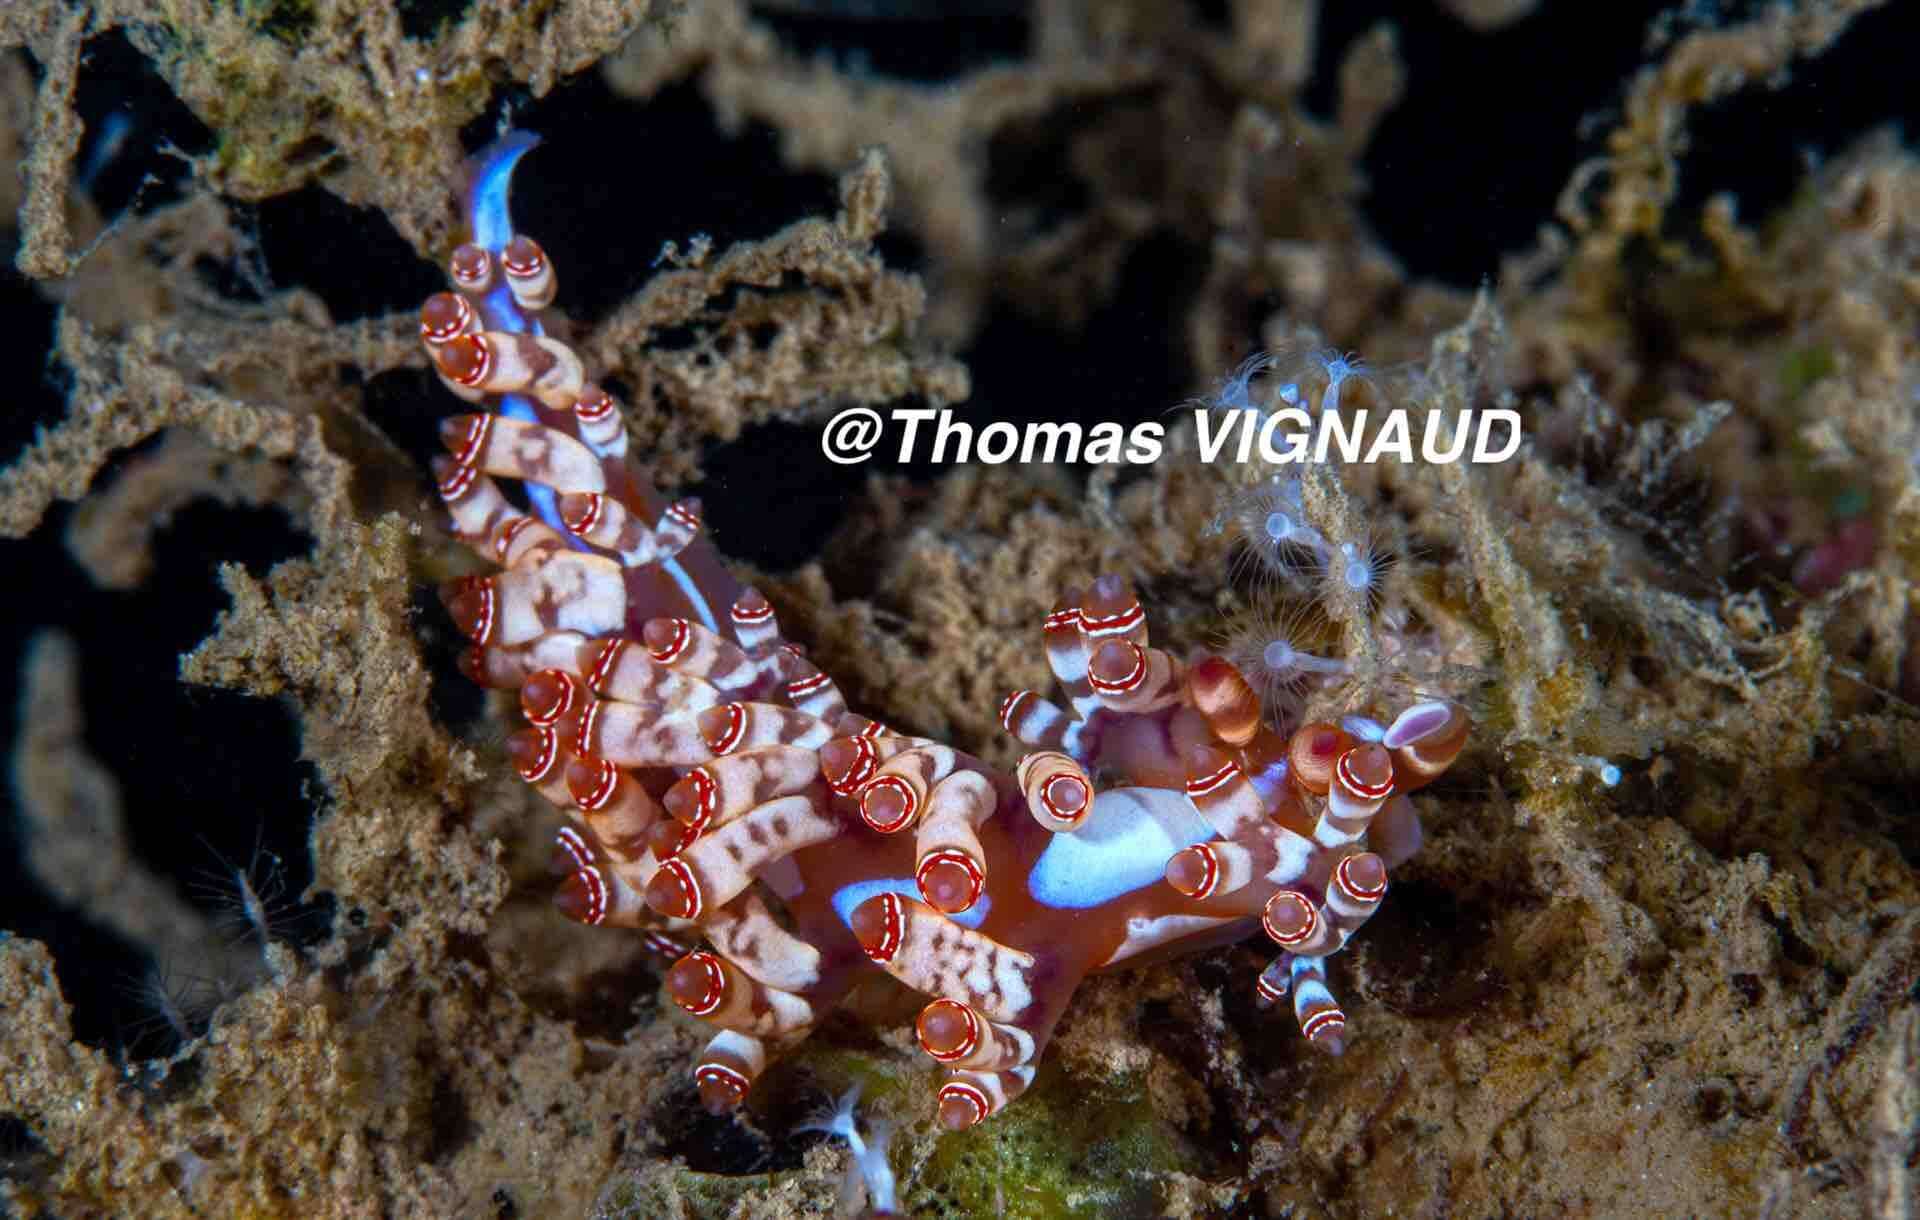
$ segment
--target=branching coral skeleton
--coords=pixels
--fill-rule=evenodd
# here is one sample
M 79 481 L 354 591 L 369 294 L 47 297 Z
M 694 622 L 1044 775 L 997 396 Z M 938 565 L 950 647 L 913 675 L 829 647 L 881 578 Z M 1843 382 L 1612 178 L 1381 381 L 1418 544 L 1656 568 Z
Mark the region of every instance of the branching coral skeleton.
M 940 1122 L 959 1130 L 991 1116 L 1020 1095 L 1082 976 L 1154 953 L 1199 950 L 1262 930 L 1282 950 L 1258 979 L 1264 998 L 1290 997 L 1310 1044 L 1338 1054 L 1348 1021 L 1328 986 L 1325 962 L 1368 920 L 1421 834 L 1409 793 L 1446 771 L 1470 733 L 1463 709 L 1433 700 L 1398 709 L 1354 707 L 1345 721 L 1276 727 L 1246 677 L 1220 656 L 1181 659 L 1152 644 L 1146 609 L 1116 576 L 1064 592 L 1039 630 L 1058 696 L 1017 690 L 1000 707 L 1002 726 L 1031 750 L 1011 776 L 943 743 L 904 735 L 850 711 L 834 682 L 785 639 L 766 598 L 734 581 L 700 532 L 699 502 L 665 503 L 633 460 L 620 408 L 540 319 L 557 294 L 556 271 L 534 240 L 513 232 L 505 205 L 510 177 L 532 139 L 514 134 L 476 159 L 469 201 L 471 240 L 451 256 L 453 288 L 425 303 L 420 333 L 448 390 L 482 410 L 447 420 L 435 475 L 459 537 L 499 571 L 445 589 L 448 612 L 473 642 L 462 669 L 482 685 L 517 689 L 528 726 L 508 743 L 515 768 L 574 823 L 560 838 L 560 910 L 581 922 L 642 930 L 660 947 L 701 941 L 667 972 L 671 998 L 718 1031 L 693 1069 L 701 1098 L 717 1112 L 739 1104 L 772 1060 L 802 1040 L 858 979 L 881 971 L 930 997 L 915 1025 L 920 1047 L 948 1072 L 938 1091 Z M 503 495 L 499 479 L 521 482 L 531 513 Z M 1333 358 L 1329 399 L 1355 366 Z

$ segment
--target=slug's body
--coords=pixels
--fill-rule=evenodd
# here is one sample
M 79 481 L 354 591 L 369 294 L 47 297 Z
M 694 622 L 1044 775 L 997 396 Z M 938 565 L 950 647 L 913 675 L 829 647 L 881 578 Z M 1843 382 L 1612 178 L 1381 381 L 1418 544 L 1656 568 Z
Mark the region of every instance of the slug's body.
M 921 1047 L 950 1070 L 939 1096 L 942 1123 L 959 1129 L 988 1117 L 1020 1093 L 1081 976 L 1149 953 L 1205 948 L 1262 928 L 1283 950 L 1258 981 L 1266 1000 L 1291 994 L 1300 1026 L 1315 1045 L 1338 1053 L 1346 1021 L 1325 984 L 1324 962 L 1379 905 L 1389 870 L 1419 846 L 1419 820 L 1404 793 L 1440 775 L 1466 742 L 1468 718 L 1449 703 L 1418 703 L 1387 724 L 1356 714 L 1282 734 L 1262 722 L 1258 698 L 1233 666 L 1213 656 L 1185 663 L 1150 645 L 1145 611 L 1117 578 L 1065 594 L 1041 630 L 1065 706 L 1028 691 L 1006 698 L 1001 723 L 1032 750 L 1012 777 L 940 743 L 898 734 L 848 711 L 832 681 L 783 640 L 768 603 L 733 580 L 699 533 L 698 501 L 665 504 L 631 457 L 621 411 L 539 321 L 555 292 L 554 271 L 537 245 L 512 231 L 505 201 L 513 168 L 533 142 L 516 134 L 477 158 L 468 204 L 473 240 L 452 255 L 454 288 L 423 307 L 422 336 L 447 387 L 483 410 L 447 422 L 436 477 L 460 537 L 501 570 L 445 590 L 450 615 L 475 642 L 462 667 L 482 684 L 518 689 L 529 727 L 508 743 L 516 768 L 574 821 L 561 835 L 561 910 L 583 922 L 644 929 L 657 946 L 703 937 L 667 974 L 674 1000 L 719 1029 L 693 1072 L 703 1098 L 715 1110 L 738 1104 L 772 1057 L 802 1039 L 864 973 L 881 970 L 932 998 L 916 1022 Z M 522 512 L 501 494 L 495 478 L 520 480 L 532 512 Z

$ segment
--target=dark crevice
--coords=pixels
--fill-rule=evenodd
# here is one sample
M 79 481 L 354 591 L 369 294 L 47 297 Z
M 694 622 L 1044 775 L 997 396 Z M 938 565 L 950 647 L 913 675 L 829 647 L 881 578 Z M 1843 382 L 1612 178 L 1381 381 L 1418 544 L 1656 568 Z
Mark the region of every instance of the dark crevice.
M 351 206 L 321 187 L 311 186 L 266 200 L 253 210 L 261 257 L 273 289 L 304 288 L 320 296 L 334 322 L 342 323 L 394 313 L 412 313 L 427 296 L 446 287 L 440 270 L 423 261 L 377 209 Z M 370 266 L 382 269 L 377 277 L 366 274 Z
M 598 73 L 583 73 L 542 99 L 515 109 L 514 124 L 542 137 L 515 175 L 512 208 L 516 228 L 539 241 L 555 264 L 560 286 L 557 306 L 577 323 L 592 324 L 628 298 L 651 277 L 662 246 L 672 240 L 684 251 L 697 234 L 710 236 L 717 256 L 736 242 L 763 240 L 802 215 L 833 215 L 840 206 L 832 177 L 782 169 L 776 130 L 754 122 L 735 135 L 723 132 L 695 82 L 672 84 L 644 103 L 615 96 Z M 476 150 L 492 136 L 493 125 L 470 129 Z M 642 175 L 633 171 L 641 162 L 655 168 Z
M 1755 225 L 1785 206 L 1806 183 L 1809 168 L 1846 149 L 1871 130 L 1891 123 L 1908 136 L 1920 131 L 1920 105 L 1905 56 L 1887 54 L 1888 47 L 1910 47 L 1920 43 L 1920 6 L 1891 5 L 1860 17 L 1829 51 L 1810 61 L 1792 66 L 1788 84 L 1777 89 L 1755 84 L 1693 114 L 1677 198 L 1672 213 L 1689 227 L 1711 195 L 1732 189 L 1742 222 Z
M 410 39 L 429 40 L 435 38 L 448 27 L 456 24 L 463 19 L 470 7 L 470 0 L 395 0 L 403 34 Z
M 488 726 L 484 719 L 490 691 L 468 679 L 459 667 L 459 659 L 470 647 L 470 641 L 457 629 L 442 606 L 438 589 L 423 584 L 412 591 L 411 618 L 429 676 L 429 709 L 433 719 L 458 735 L 470 737 Z
M 442 1165 L 479 1135 L 479 1127 L 464 1096 L 451 1076 L 442 1074 L 436 1078 L 429 1109 L 432 1119 L 432 1127 L 427 1148 L 423 1160 L 428 1165 Z
M 14 1184 L 16 1189 L 34 1193 L 56 1167 L 57 1161 L 45 1145 L 19 1115 L 0 1113 L 0 1178 Z
M 1355 41 L 1384 21 L 1393 27 L 1407 76 L 1406 96 L 1383 120 L 1362 160 L 1369 184 L 1362 207 L 1382 239 L 1412 274 L 1470 288 L 1497 270 L 1501 254 L 1530 247 L 1577 163 L 1600 151 L 1595 140 L 1579 136 L 1583 116 L 1618 103 L 1623 83 L 1645 60 L 1645 29 L 1667 0 L 1638 0 L 1606 5 L 1541 5 L 1531 16 L 1490 34 L 1477 32 L 1434 5 L 1358 0 L 1322 7 L 1316 64 L 1303 101 L 1312 113 L 1330 117 L 1337 107 L 1339 67 Z
M 428 369 L 397 369 L 379 373 L 368 379 L 362 390 L 362 409 L 367 417 L 406 454 L 420 475 L 422 492 L 427 491 L 432 458 L 448 454 L 439 431 L 447 419 L 472 409 L 452 395 Z
M 690 1086 L 675 1090 L 655 1111 L 654 1123 L 661 1140 L 660 1155 L 685 1158 L 689 1171 L 735 1175 L 789 1171 L 802 1165 L 806 1150 L 829 1137 L 801 1129 L 812 1118 L 831 1107 L 838 1094 L 801 1074 L 801 1078 L 763 1082 L 772 1086 L 756 1088 L 748 1108 L 719 1116 L 709 1114 L 701 1105 L 696 1091 Z M 781 1065 L 774 1070 L 783 1077 L 797 1074 L 792 1065 Z
M 12 269 L 17 252 L 17 234 L 7 233 L 0 243 L 0 321 L 20 352 L 33 354 L 34 359 L 11 384 L 6 410 L 0 412 L 0 462 L 10 466 L 34 440 L 38 430 L 55 426 L 65 415 L 68 370 L 53 357 L 58 311 L 26 278 Z
M 847 75 L 939 84 L 1024 56 L 1029 38 L 1029 23 L 1017 4 L 958 0 L 853 4 L 799 3 L 789 1 L 758 6 L 755 16 L 773 29 L 786 47 L 808 57 L 826 58 Z
M 325 930 L 327 908 L 296 901 L 313 877 L 306 839 L 318 793 L 311 767 L 302 761 L 295 719 L 283 705 L 228 691 L 185 686 L 178 679 L 179 658 L 208 634 L 229 600 L 215 577 L 219 562 L 238 562 L 256 576 L 311 546 L 278 509 L 228 509 L 204 501 L 182 509 L 154 538 L 155 571 L 144 587 L 130 592 L 98 591 L 65 552 L 64 534 L 72 509 L 60 508 L 26 541 L 0 543 L 0 567 L 34 574 L 35 597 L 10 600 L 6 637 L 17 642 L 3 663 L 18 669 L 22 643 L 41 627 L 58 627 L 81 644 L 79 676 L 86 747 L 119 784 L 125 829 L 134 855 L 210 916 L 231 916 L 238 897 L 233 870 L 242 867 L 272 912 L 272 935 L 304 944 Z M 181 964 L 151 961 L 145 951 L 57 902 L 26 870 L 17 816 L 6 816 L 0 830 L 0 927 L 49 943 L 78 1035 L 88 1044 L 136 1054 L 168 1052 L 179 1039 L 141 991 L 156 972 L 184 998 L 193 998 L 192 980 L 180 978 Z M 0 710 L 0 740 L 15 740 L 19 707 L 11 697 Z M 197 1019 L 209 1004 L 186 1006 Z
M 1436 1022 L 1472 1014 L 1505 985 L 1489 963 L 1489 949 L 1494 933 L 1492 916 L 1483 906 L 1435 883 L 1415 880 L 1394 882 L 1394 901 L 1384 904 L 1369 922 L 1366 935 L 1354 947 L 1369 959 L 1363 976 L 1374 984 L 1371 994 L 1352 996 L 1354 1004 L 1381 1004 L 1406 1017 Z
M 712 1115 L 705 1110 L 691 1085 L 675 1090 L 656 1111 L 656 1126 L 664 1141 L 660 1151 L 665 1156 L 686 1158 L 687 1168 L 693 1172 L 741 1175 L 761 1172 L 769 1167 L 772 1146 L 766 1136 L 738 1119 L 734 1114 Z
M 648 1024 L 659 1008 L 660 976 L 644 952 L 638 949 L 628 961 L 568 980 L 565 992 L 550 990 L 528 981 L 517 986 L 517 994 L 532 1010 L 569 1023 L 578 1037 L 619 1044 L 634 1027 Z
M 820 426 L 771 422 L 751 428 L 738 441 L 712 449 L 705 458 L 706 480 L 694 491 L 702 497 L 705 520 L 714 543 L 730 558 L 774 570 L 792 569 L 817 555 L 820 541 L 834 533 L 866 475 L 866 466 L 848 467 L 833 465 L 820 450 Z
M 1058 107 L 1033 118 L 1011 122 L 994 133 L 988 145 L 984 193 L 992 201 L 997 222 L 1004 233 L 1010 216 L 1017 216 L 1020 229 L 1026 234 L 1045 234 L 1086 213 L 1094 201 L 1088 184 L 1080 175 L 1064 170 L 1071 165 L 1074 143 L 1098 125 L 1117 119 L 1117 104 L 1096 108 Z
M 75 166 L 76 183 L 105 217 L 113 217 L 132 204 L 144 213 L 177 200 L 191 172 L 190 157 L 206 152 L 213 144 L 213 132 L 178 98 L 153 61 L 136 49 L 120 29 L 92 35 L 87 41 L 73 105 L 86 130 Z
M 1092 313 L 1085 326 L 1073 334 L 1044 329 L 1001 312 L 991 315 L 972 347 L 962 354 L 974 373 L 974 397 L 966 415 L 975 423 L 1004 420 L 1015 423 L 1076 419 L 1087 422 L 1110 419 L 1125 425 L 1152 418 L 1180 400 L 1188 381 L 1179 311 L 1197 290 L 1203 262 L 1192 248 L 1164 232 L 1149 236 L 1135 248 L 1123 266 L 1112 296 Z M 922 464 L 914 472 L 924 477 L 941 473 Z
M 1616 123 L 1634 72 L 1649 62 L 1647 32 L 1671 5 L 1664 0 L 1638 0 L 1612 5 L 1542 6 L 1527 18 L 1492 33 L 1477 33 L 1432 5 L 1360 0 L 1322 7 L 1317 61 L 1303 102 L 1312 113 L 1330 116 L 1337 105 L 1339 65 L 1355 40 L 1382 22 L 1392 24 L 1407 71 L 1407 94 L 1385 117 L 1363 159 L 1369 185 L 1362 207 L 1382 239 L 1413 275 L 1471 288 L 1496 271 L 1502 254 L 1529 248 L 1578 164 L 1605 152 L 1600 139 Z M 1837 150 L 1879 124 L 1898 121 L 1911 130 L 1919 113 L 1901 58 L 1885 51 L 1920 38 L 1920 8 L 1890 6 L 1860 18 L 1830 52 L 1794 68 L 1785 89 L 1754 82 L 1726 100 L 1692 112 L 1679 193 L 1669 214 L 1670 228 L 1690 233 L 1708 196 L 1731 190 L 1750 224 L 1786 203 L 1803 181 L 1808 158 Z

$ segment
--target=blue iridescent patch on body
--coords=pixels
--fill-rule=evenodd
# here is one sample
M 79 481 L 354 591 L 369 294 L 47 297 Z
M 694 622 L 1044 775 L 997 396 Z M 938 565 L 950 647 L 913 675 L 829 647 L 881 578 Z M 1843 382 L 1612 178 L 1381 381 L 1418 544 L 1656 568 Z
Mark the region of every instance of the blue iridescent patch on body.
M 844 887 L 832 896 L 832 904 L 839 918 L 851 929 L 850 920 L 851 912 L 862 903 L 882 893 L 892 892 L 917 901 L 923 901 L 917 881 L 910 877 L 896 879 L 880 878 L 854 883 Z M 954 923 L 976 930 L 985 919 L 991 907 L 991 897 L 984 895 L 966 912 L 948 916 Z
M 508 133 L 477 155 L 472 171 L 472 183 L 469 195 L 469 218 L 474 243 L 497 255 L 514 234 L 507 202 L 511 177 L 521 158 L 539 144 L 539 137 L 529 132 L 517 131 Z
M 1035 864 L 1029 879 L 1029 893 L 1040 903 L 1058 909 L 1091 909 L 1144 886 L 1163 882 L 1167 860 L 1178 850 L 1217 838 L 1217 833 L 1194 809 L 1183 793 L 1159 789 L 1129 788 L 1100 792 L 1086 821 L 1075 833 L 1054 835 Z
M 515 235 L 509 207 L 512 176 L 522 158 L 540 143 L 538 136 L 528 132 L 509 132 L 480 153 L 473 162 L 472 179 L 467 200 L 471 241 L 498 258 L 502 249 Z M 525 314 L 514 301 L 504 276 L 495 275 L 495 282 L 482 300 L 482 315 L 486 328 L 509 333 L 544 334 L 538 320 Z M 539 517 L 574 549 L 584 551 L 590 549 L 563 526 L 553 489 L 531 482 L 524 486 L 530 505 Z M 539 422 L 533 402 L 521 394 L 502 395 L 498 412 L 502 417 L 530 423 Z

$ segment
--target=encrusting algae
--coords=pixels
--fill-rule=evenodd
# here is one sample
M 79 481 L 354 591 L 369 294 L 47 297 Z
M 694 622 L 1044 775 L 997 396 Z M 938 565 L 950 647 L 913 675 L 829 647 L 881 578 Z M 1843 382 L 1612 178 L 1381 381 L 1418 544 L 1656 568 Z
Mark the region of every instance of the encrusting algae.
M 168 524 L 200 502 L 281 510 L 299 538 L 260 571 L 220 558 L 226 604 L 210 635 L 179 660 L 193 686 L 293 711 L 317 809 L 203 809 L 160 777 L 115 771 L 82 694 L 116 664 L 81 621 L 23 639 L 13 771 L 20 869 L 61 920 L 83 921 L 151 956 L 135 1037 L 87 1035 L 95 966 L 56 937 L 0 934 L 0 1192 L 21 1215 L 912 1216 L 1554 1214 L 1913 1215 L 1920 1091 L 1913 1085 L 1920 918 L 1920 163 L 1891 134 L 1866 134 L 1810 172 L 1778 211 L 1743 217 L 1730 196 L 1695 205 L 1679 188 L 1689 122 L 1703 106 L 1779 86 L 1845 39 L 1886 37 L 1880 5 L 1829 0 L 1716 23 L 1670 14 L 1555 219 L 1474 294 L 1412 278 L 1372 235 L 1361 158 L 1418 77 L 1392 26 L 1334 38 L 1334 19 L 1311 0 L 1186 7 L 1035 0 L 1023 52 L 937 85 L 804 49 L 807 23 L 832 5 L 25 3 L 0 16 L 0 178 L 19 268 L 60 311 L 50 333 L 65 415 L 47 422 L 0 477 L 0 521 L 19 564 L 70 564 L 101 590 L 166 589 Z M 421 344 L 418 312 L 463 236 L 464 162 L 509 124 L 552 138 L 519 172 L 630 226 L 618 194 L 578 190 L 569 127 L 686 112 L 695 91 L 725 134 L 673 171 L 720 198 L 720 162 L 738 144 L 776 149 L 781 180 L 833 176 L 765 225 L 740 227 L 719 205 L 680 228 L 580 246 L 550 202 L 517 197 L 514 215 L 550 245 L 560 305 L 553 348 L 613 388 L 627 447 L 676 501 L 702 482 L 703 530 L 848 706 L 899 733 L 953 746 L 962 773 L 1021 777 L 1000 815 L 1074 833 L 1074 781 L 1090 803 L 1119 782 L 1114 760 L 1083 765 L 1070 730 L 1009 692 L 1074 706 L 1130 696 L 1106 648 L 1134 648 L 1144 672 L 1215 676 L 1158 706 L 1198 714 L 1270 814 L 1311 770 L 1316 723 L 1366 792 L 1372 751 L 1473 728 L 1445 775 L 1327 852 L 1253 940 L 1088 975 L 1040 1039 L 1023 1094 L 952 1133 L 951 1079 L 922 1049 L 950 1039 L 927 1000 L 875 971 L 781 1048 L 732 1114 L 709 1114 L 690 1072 L 711 1034 L 646 934 L 564 920 L 552 907 L 555 807 L 511 773 L 523 698 L 475 708 L 454 670 L 477 573 L 426 474 L 441 418 L 480 410 L 456 402 Z M 999 420 L 1158 421 L 1165 449 L 1151 462 L 856 466 L 829 532 L 803 534 L 804 497 L 783 481 L 849 406 Z M 1165 304 L 1182 386 L 1162 401 L 1033 401 L 975 345 L 1030 329 L 1052 346 L 1128 293 L 1135 268 L 1176 242 L 1188 261 Z M 1482 463 L 1203 461 L 1201 418 L 1514 411 L 1519 453 Z M 176 195 L 107 218 L 91 177 L 88 62 L 114 46 L 143 63 L 203 128 Z M 357 263 L 368 303 L 276 284 L 239 205 L 315 185 L 386 220 L 397 252 Z M 143 826 L 310 821 L 311 888 L 279 899 L 271 859 L 209 859 L 231 927 L 159 860 L 142 855 Z M 1137 591 L 1152 630 L 1086 628 L 1089 693 L 1075 694 L 1040 636 L 1064 589 L 1090 622 Z M 1149 881 L 1226 902 L 1241 874 L 1233 836 L 1209 832 Z M 1446 10 L 1489 38 L 1547 19 L 1524 4 L 1455 3 Z M 521 451 L 468 465 L 582 494 Z M 1327 833 L 1315 796 L 1258 842 Z M 556 501 L 555 554 L 592 531 L 578 501 Z M 1363 930 L 1338 887 L 1392 886 Z M 1259 713 L 1231 700 L 1210 653 L 1252 685 Z M 1146 345 L 1101 360 L 1153 385 Z M 1242 750 L 1266 731 L 1303 745 L 1283 757 Z

